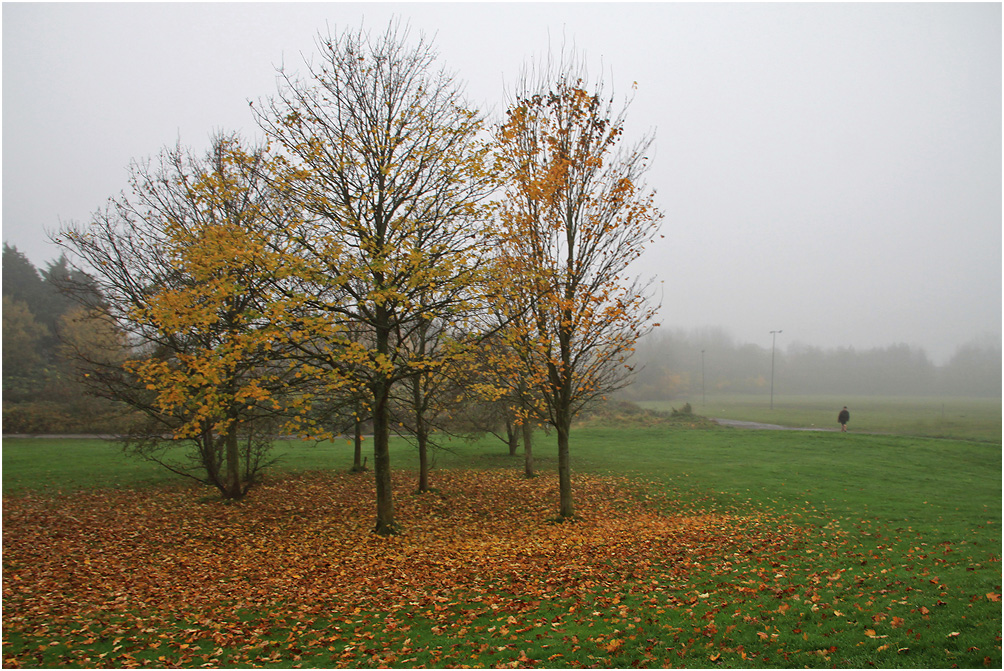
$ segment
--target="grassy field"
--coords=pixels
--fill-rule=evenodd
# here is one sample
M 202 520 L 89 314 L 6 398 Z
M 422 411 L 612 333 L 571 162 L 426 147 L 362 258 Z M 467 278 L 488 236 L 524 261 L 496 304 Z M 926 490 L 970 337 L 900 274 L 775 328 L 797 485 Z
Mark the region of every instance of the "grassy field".
M 371 535 L 372 477 L 346 474 L 352 451 L 346 443 L 280 443 L 282 463 L 241 505 L 223 505 L 205 488 L 181 486 L 164 472 L 124 458 L 115 446 L 101 441 L 4 440 L 3 447 L 4 533 L 4 666 L 346 666 L 671 667 L 1001 667 L 1001 443 L 880 435 L 694 428 L 683 422 L 639 427 L 592 425 L 572 435 L 578 522 L 552 525 L 557 503 L 553 437 L 536 434 L 539 478 L 521 479 L 521 457 L 511 458 L 499 442 L 455 443 L 437 453 L 432 494 L 415 494 L 414 450 L 401 440 L 393 448 L 397 513 L 404 533 L 386 540 Z
M 773 410 L 767 395 L 729 395 L 725 396 L 708 396 L 705 404 L 700 397 L 690 400 L 695 413 L 705 416 L 777 424 L 784 426 L 838 429 L 837 414 L 845 404 L 851 412 L 850 431 L 1000 442 L 1002 434 L 1002 403 L 1000 398 L 920 397 L 903 397 L 775 396 Z M 653 410 L 668 411 L 673 407 L 680 408 L 687 400 L 667 402 L 648 402 L 640 404 Z

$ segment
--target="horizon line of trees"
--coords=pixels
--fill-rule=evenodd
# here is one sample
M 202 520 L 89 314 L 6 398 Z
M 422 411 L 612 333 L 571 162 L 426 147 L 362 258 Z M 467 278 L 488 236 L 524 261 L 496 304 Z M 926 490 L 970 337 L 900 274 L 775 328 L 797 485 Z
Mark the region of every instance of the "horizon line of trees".
M 952 357 L 943 365 L 935 365 L 922 349 L 903 344 L 861 349 L 850 347 L 824 348 L 797 341 L 774 351 L 774 392 L 789 395 L 860 395 L 1001 397 L 1002 348 L 1000 334 L 988 334 L 958 346 Z M 686 329 L 659 328 L 638 341 L 633 361 L 638 369 L 633 384 L 617 394 L 619 398 L 633 401 L 691 399 L 707 394 L 746 394 L 769 393 L 771 381 L 771 348 L 737 341 L 722 328 Z

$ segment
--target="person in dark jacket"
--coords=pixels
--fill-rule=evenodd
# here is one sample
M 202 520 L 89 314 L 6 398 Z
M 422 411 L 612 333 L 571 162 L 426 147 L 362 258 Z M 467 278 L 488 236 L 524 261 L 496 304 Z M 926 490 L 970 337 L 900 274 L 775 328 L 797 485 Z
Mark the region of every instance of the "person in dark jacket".
M 846 433 L 846 425 L 850 418 L 850 414 L 847 407 L 845 405 L 838 415 L 838 421 L 841 426 L 841 431 Z

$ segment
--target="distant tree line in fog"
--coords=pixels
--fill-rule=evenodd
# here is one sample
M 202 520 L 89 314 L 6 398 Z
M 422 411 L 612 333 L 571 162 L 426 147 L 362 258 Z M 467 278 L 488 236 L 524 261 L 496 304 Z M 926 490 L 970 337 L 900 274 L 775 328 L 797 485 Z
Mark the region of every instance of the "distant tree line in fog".
M 6 432 L 83 432 L 118 433 L 121 409 L 108 400 L 87 394 L 60 342 L 71 333 L 92 327 L 78 317 L 78 307 L 58 290 L 59 283 L 81 278 L 62 257 L 38 271 L 22 252 L 5 244 L 3 250 L 3 421 Z M 825 349 L 795 342 L 775 351 L 775 392 L 779 394 L 872 395 L 945 395 L 995 397 L 1001 396 L 1001 336 L 993 335 L 974 340 L 959 347 L 945 366 L 934 365 L 923 350 L 902 344 L 865 350 L 846 347 Z M 616 394 L 621 400 L 692 400 L 706 394 L 766 394 L 770 392 L 771 348 L 737 341 L 721 328 L 688 331 L 659 328 L 637 343 L 632 364 L 637 368 L 633 383 Z
M 115 409 L 108 401 L 88 395 L 77 378 L 73 364 L 65 355 L 63 340 L 71 334 L 91 327 L 80 319 L 80 308 L 59 290 L 59 285 L 71 280 L 83 281 L 83 275 L 69 267 L 64 256 L 39 271 L 23 253 L 4 243 L 2 262 L 2 343 L 2 372 L 3 426 L 6 433 L 63 432 L 113 432 Z
M 774 392 L 792 395 L 949 395 L 983 397 L 1001 397 L 1002 348 L 1000 334 L 975 339 L 959 347 L 946 365 L 935 365 L 922 349 L 903 344 L 859 350 L 852 347 L 822 348 L 796 342 L 774 351 Z M 637 401 L 695 398 L 703 394 L 734 394 L 769 393 L 771 381 L 771 348 L 737 341 L 721 328 L 687 330 L 657 329 L 637 343 L 633 363 L 638 369 L 634 383 L 619 394 L 621 398 Z

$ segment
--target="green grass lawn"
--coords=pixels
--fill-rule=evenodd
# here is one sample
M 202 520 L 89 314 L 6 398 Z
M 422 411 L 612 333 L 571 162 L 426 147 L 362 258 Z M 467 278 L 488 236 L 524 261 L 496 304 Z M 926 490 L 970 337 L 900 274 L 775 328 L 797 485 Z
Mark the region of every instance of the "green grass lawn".
M 590 426 L 574 431 L 572 449 L 580 523 L 547 525 L 556 510 L 554 438 L 537 432 L 535 452 L 540 479 L 524 481 L 521 456 L 510 457 L 499 441 L 453 442 L 436 454 L 435 495 L 414 495 L 415 450 L 398 439 L 392 449 L 401 536 L 382 541 L 370 534 L 371 477 L 346 475 L 353 453 L 348 443 L 279 443 L 280 464 L 240 506 L 220 506 L 204 488 L 176 487 L 177 477 L 124 456 L 115 445 L 101 441 L 22 439 L 3 442 L 4 540 L 4 666 L 309 666 L 736 667 L 991 667 L 1001 665 L 1001 444 L 988 442 L 885 435 L 692 428 L 682 421 L 672 426 Z M 147 546 L 171 562 L 146 566 L 152 583 L 187 563 L 205 567 L 206 585 L 177 587 L 177 597 L 158 605 L 149 585 L 85 584 L 72 604 L 59 601 L 80 575 L 58 582 L 59 561 L 30 574 L 27 553 L 43 562 L 42 546 L 53 544 L 83 573 Z M 349 592 L 317 594 L 315 587 L 344 571 L 356 574 Z M 248 563 L 222 564 L 216 554 L 236 543 Z M 261 584 L 247 585 L 231 566 L 241 566 Z M 209 592 L 232 600 L 201 605 Z M 103 601 L 86 601 L 95 589 L 108 589 Z M 168 548 L 153 542 L 158 535 L 173 538 Z
M 1002 403 L 1000 398 L 826 396 L 775 396 L 773 410 L 768 395 L 712 395 L 704 402 L 700 397 L 690 400 L 695 412 L 703 416 L 775 424 L 784 426 L 838 429 L 837 415 L 845 404 L 852 414 L 848 427 L 853 432 L 872 432 L 985 441 L 999 443 L 1002 435 Z M 662 411 L 681 407 L 687 400 L 657 401 L 640 403 L 645 407 Z

